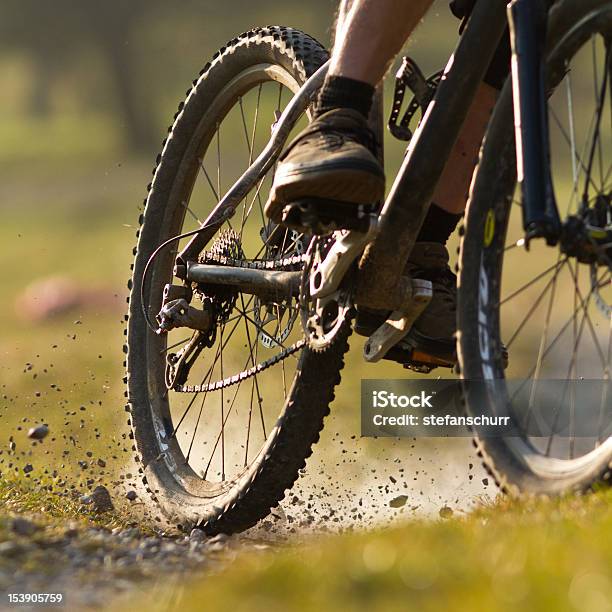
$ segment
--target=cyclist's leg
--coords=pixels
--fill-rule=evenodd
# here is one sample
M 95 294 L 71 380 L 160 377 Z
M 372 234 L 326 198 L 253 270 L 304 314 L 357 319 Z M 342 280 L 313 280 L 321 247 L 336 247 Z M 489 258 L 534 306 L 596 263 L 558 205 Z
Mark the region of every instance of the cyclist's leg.
M 340 31 L 336 35 L 329 72 L 330 77 L 339 76 L 368 83 L 374 87 L 380 82 L 389 66 L 434 0 L 354 0 Z
M 374 204 L 384 197 L 385 178 L 383 169 L 374 154 L 374 139 L 367 123 L 376 85 L 382 78 L 389 65 L 433 0 L 355 0 L 337 35 L 329 72 L 315 106 L 315 120 L 294 140 L 285 153 L 278 167 L 266 210 L 267 215 L 279 223 L 284 206 L 303 198 L 322 201 L 322 206 L 327 206 L 326 201 L 344 201 L 356 204 Z
M 459 214 L 463 212 L 466 204 L 469 187 L 482 140 L 499 93 L 496 89 L 486 83 L 482 83 L 475 97 L 458 138 L 452 151 L 434 195 L 433 201 L 440 207 L 450 213 Z
M 445 244 L 448 238 L 454 230 L 463 213 L 467 200 L 467 195 L 480 146 L 499 93 L 509 73 L 510 67 L 510 33 L 506 32 L 496 51 L 482 83 L 476 95 L 433 197 L 433 202 L 418 240 L 431 240 Z M 457 17 L 468 17 L 477 0 L 456 0 L 450 3 Z
M 429 355 L 440 356 L 448 355 L 454 348 L 454 334 L 456 326 L 456 279 L 449 267 L 449 255 L 445 245 L 460 220 L 467 201 L 469 189 L 480 146 L 500 90 L 508 75 L 510 66 L 510 45 L 508 33 L 500 44 L 471 106 L 460 134 L 455 144 L 434 195 L 433 200 L 407 264 L 407 270 L 411 275 L 432 280 L 434 287 L 434 297 L 411 331 L 410 338 L 415 346 Z M 468 3 L 473 6 L 474 0 Z
M 416 242 L 436 242 L 444 246 L 461 218 L 466 205 L 470 183 L 482 140 L 499 93 L 497 89 L 483 82 L 479 89 L 471 106 L 459 136 L 454 146 L 434 194 L 431 206 Z

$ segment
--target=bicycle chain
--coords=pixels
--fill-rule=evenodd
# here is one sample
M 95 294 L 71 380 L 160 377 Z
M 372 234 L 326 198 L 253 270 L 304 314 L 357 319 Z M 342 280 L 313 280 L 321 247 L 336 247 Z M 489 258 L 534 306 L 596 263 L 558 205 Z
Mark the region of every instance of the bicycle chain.
M 231 386 L 258 374 L 263 371 L 285 359 L 305 346 L 306 342 L 303 338 L 267 360 L 260 362 L 254 366 L 230 377 L 227 377 L 214 383 L 210 383 L 194 385 L 181 385 L 173 390 L 183 393 L 197 393 L 223 389 Z
M 306 345 L 306 341 L 302 339 L 281 351 L 272 357 L 234 375 L 212 383 L 205 383 L 194 385 L 178 385 L 173 390 L 180 393 L 198 393 L 224 389 L 256 375 L 283 360 L 301 349 Z M 307 260 L 307 254 L 296 255 L 275 260 L 248 260 L 231 258 L 220 254 L 205 252 L 200 259 L 200 263 L 211 263 L 236 267 L 264 270 L 281 270 L 286 271 L 291 270 L 296 266 L 303 266 Z
M 213 254 L 207 252 L 201 258 L 201 263 L 208 263 L 253 269 L 266 270 L 279 270 L 290 271 L 295 266 L 305 264 L 307 257 L 305 254 L 292 256 L 281 259 L 273 260 L 253 260 L 235 259 L 220 255 Z

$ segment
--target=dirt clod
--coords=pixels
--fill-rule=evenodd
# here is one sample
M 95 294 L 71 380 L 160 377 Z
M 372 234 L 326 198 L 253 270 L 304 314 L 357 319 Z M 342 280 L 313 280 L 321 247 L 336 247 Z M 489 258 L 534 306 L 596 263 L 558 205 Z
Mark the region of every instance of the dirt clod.
M 107 489 L 102 485 L 100 485 L 95 488 L 90 497 L 91 497 L 93 508 L 97 512 L 107 512 L 113 510 L 114 508 L 111 497 Z
M 408 495 L 400 495 L 396 497 L 389 501 L 389 506 L 393 508 L 398 508 L 403 507 L 406 503 L 408 499 Z
M 440 508 L 439 512 L 439 516 L 442 518 L 447 519 L 445 518 L 450 518 L 453 516 L 454 512 L 449 506 L 444 506 Z
M 47 436 L 49 432 L 49 428 L 46 424 L 42 424 L 35 427 L 30 428 L 28 432 L 28 438 L 35 440 L 42 440 Z

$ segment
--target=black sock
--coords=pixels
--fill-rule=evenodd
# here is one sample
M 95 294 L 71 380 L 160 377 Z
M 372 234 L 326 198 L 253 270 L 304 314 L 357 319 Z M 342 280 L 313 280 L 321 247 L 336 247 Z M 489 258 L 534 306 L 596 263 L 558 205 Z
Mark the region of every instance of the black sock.
M 430 206 L 427 214 L 417 238 L 417 242 L 435 242 L 445 245 L 448 239 L 455 229 L 463 215 L 450 213 L 433 203 Z
M 319 93 L 315 106 L 315 117 L 319 116 L 324 113 L 337 108 L 349 108 L 358 111 L 367 118 L 371 109 L 375 88 L 368 83 L 345 77 L 339 76 L 327 76 Z

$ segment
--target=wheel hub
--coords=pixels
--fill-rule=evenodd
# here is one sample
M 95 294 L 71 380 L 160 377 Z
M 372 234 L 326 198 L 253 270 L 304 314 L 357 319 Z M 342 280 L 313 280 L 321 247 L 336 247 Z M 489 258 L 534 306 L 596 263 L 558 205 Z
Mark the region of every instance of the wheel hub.
M 612 207 L 610 194 L 602 194 L 597 197 L 595 204 L 591 207 L 584 206 L 582 211 L 576 215 L 570 215 L 564 223 L 561 234 L 560 245 L 562 253 L 575 259 L 580 263 L 607 267 L 612 269 Z

